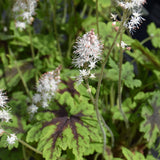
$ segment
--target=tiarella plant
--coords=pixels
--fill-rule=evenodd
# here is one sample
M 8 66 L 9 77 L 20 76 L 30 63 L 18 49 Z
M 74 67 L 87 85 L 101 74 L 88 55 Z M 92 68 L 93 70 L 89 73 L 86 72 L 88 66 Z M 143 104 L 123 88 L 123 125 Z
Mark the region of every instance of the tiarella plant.
M 160 57 L 158 53 L 160 53 L 160 29 L 153 23 L 149 24 L 147 29 L 148 37 L 140 42 L 130 37 L 136 33 L 145 19 L 143 16 L 144 11 L 143 4 L 147 5 L 147 0 L 104 0 L 86 0 L 82 1 L 76 0 L 15 0 L 11 3 L 8 1 L 0 1 L 0 11 L 2 15 L 0 19 L 0 96 L 0 159 L 21 160 L 91 160 L 89 159 L 99 160 L 103 159 L 110 160 L 158 160 L 160 152 L 159 149 L 160 124 L 159 126 L 160 114 Z M 144 44 L 149 41 L 152 43 L 152 50 L 147 49 Z M 12 10 L 12 14 L 8 13 Z

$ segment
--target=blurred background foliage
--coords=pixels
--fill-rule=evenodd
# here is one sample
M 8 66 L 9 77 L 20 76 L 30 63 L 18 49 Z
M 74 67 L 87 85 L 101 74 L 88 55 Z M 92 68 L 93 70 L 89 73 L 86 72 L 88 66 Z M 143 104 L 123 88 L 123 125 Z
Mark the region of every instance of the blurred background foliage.
M 78 71 L 72 66 L 73 49 L 73 45 L 77 37 L 92 29 L 97 33 L 96 22 L 96 0 L 39 0 L 37 4 L 36 13 L 32 25 L 28 25 L 26 29 L 22 31 L 15 27 L 15 16 L 12 12 L 12 8 L 15 0 L 0 0 L 0 84 L 0 88 L 6 90 L 9 97 L 9 104 L 13 109 L 12 113 L 23 117 L 27 117 L 27 103 L 26 99 L 32 96 L 35 91 L 35 86 L 41 74 L 54 69 L 61 64 L 63 66 L 62 73 L 62 77 L 71 77 L 77 75 Z M 127 32 L 123 36 L 123 41 L 133 49 L 124 52 L 124 62 L 122 66 L 122 76 L 123 94 L 122 99 L 124 111 L 130 122 L 130 129 L 125 128 L 123 118 L 120 114 L 117 105 L 118 66 L 118 61 L 119 51 L 118 47 L 114 47 L 104 72 L 103 82 L 101 86 L 100 98 L 99 102 L 101 112 L 105 120 L 112 130 L 115 137 L 115 145 L 111 150 L 110 137 L 108 137 L 107 151 L 108 155 L 106 159 L 124 158 L 128 160 L 133 160 L 133 152 L 137 160 L 144 159 L 150 160 L 155 159 L 149 154 L 154 152 L 158 159 L 159 147 L 160 147 L 158 138 L 160 134 L 159 120 L 160 118 L 160 98 L 159 94 L 160 84 L 160 29 L 156 27 L 154 23 L 147 25 L 147 38 L 141 41 L 136 40 Z M 107 52 L 111 45 L 116 34 L 116 32 L 109 14 L 116 12 L 120 18 L 121 10 L 116 8 L 114 1 L 108 0 L 99 0 L 98 6 L 99 10 L 99 35 L 101 40 L 104 45 L 104 49 L 102 57 L 106 56 Z M 0 149 L 0 159 L 5 160 L 9 157 L 14 160 L 18 160 L 22 159 L 21 146 L 11 151 L 4 149 Z M 95 71 L 97 78 L 99 77 L 100 69 L 100 63 Z M 97 79 L 89 81 L 94 88 L 97 84 Z M 93 159 L 93 156 L 102 158 L 95 153 L 84 159 Z M 144 46 L 149 40 L 153 48 L 148 48 Z M 67 159 L 63 155 L 61 159 Z M 122 146 L 127 147 L 122 149 Z

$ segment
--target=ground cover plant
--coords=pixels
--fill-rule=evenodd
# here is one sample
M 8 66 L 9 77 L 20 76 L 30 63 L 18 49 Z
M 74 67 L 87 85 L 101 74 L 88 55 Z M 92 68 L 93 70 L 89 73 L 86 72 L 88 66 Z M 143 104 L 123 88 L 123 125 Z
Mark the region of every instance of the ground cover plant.
M 145 20 L 143 7 L 147 2 L 142 0 L 35 0 L 6 0 L 0 2 L 0 88 L 0 160 L 23 160 L 99 160 L 103 159 L 108 160 L 157 160 L 160 153 L 159 134 L 160 136 L 160 73 L 160 29 L 153 23 L 149 24 L 147 28 L 148 37 L 142 41 L 137 40 L 132 38 L 135 32 L 140 29 L 141 25 Z M 148 49 L 144 44 L 150 40 L 153 49 Z

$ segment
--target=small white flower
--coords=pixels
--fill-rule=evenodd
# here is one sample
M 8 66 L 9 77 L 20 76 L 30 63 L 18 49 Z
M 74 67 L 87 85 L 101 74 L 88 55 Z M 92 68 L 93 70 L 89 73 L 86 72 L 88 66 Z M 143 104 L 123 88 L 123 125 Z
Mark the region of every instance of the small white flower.
M 37 84 L 37 92 L 41 93 L 43 91 L 43 87 L 42 84 Z
M 96 61 L 91 61 L 89 65 L 90 70 L 91 69 L 94 69 L 96 66 Z
M 9 121 L 11 118 L 11 116 L 8 110 L 6 110 L 2 109 L 1 111 L 0 109 L 0 118 L 2 121 L 9 122 Z
M 124 8 L 127 9 L 132 9 L 133 7 L 133 3 L 129 2 L 127 2 L 124 4 Z
M 37 93 L 35 94 L 34 94 L 33 98 L 32 96 L 33 103 L 36 103 L 41 101 L 41 95 Z
M 83 79 L 80 75 L 77 79 L 76 84 L 79 85 L 83 82 Z
M 28 107 L 28 112 L 33 114 L 37 112 L 38 108 L 36 105 L 33 104 Z
M 43 101 L 42 104 L 42 108 L 47 108 L 48 106 L 48 102 L 47 101 Z
M 134 4 L 134 6 L 140 7 L 140 6 L 145 4 L 146 2 L 146 0 L 132 0 L 132 4 Z
M 122 41 L 121 42 L 121 46 L 124 50 L 125 48 L 127 45 L 127 44 Z
M 42 100 L 44 101 L 48 101 L 49 100 L 50 101 L 52 97 L 52 95 L 53 97 L 55 93 L 50 93 L 44 92 L 42 95 Z
M 95 75 L 96 74 L 92 74 L 91 73 L 90 78 L 94 79 L 95 77 L 96 79 Z
M 12 11 L 14 12 L 18 12 L 19 10 L 19 6 L 18 5 L 14 5 Z
M 89 75 L 90 73 L 90 71 L 88 71 L 85 69 L 81 70 L 80 71 L 80 76 L 85 77 Z
M 112 14 L 111 12 L 111 20 L 112 18 L 115 22 L 117 20 L 117 16 L 119 15 L 115 14 Z
M 5 95 L 2 91 L 1 89 L 0 92 L 0 107 L 4 108 L 6 104 L 7 99 L 8 100 L 7 96 L 5 96 Z
M 17 136 L 14 134 L 10 134 L 10 136 L 7 136 L 7 140 L 8 144 L 13 145 L 17 140 Z
M 23 20 L 29 20 L 31 16 L 31 13 L 29 12 L 23 12 L 21 16 L 23 17 Z
M 26 28 L 26 23 L 24 22 L 17 21 L 15 25 L 16 25 L 16 28 L 20 28 L 21 30 Z
M 116 25 L 116 21 L 113 21 L 112 24 L 112 26 L 115 26 Z

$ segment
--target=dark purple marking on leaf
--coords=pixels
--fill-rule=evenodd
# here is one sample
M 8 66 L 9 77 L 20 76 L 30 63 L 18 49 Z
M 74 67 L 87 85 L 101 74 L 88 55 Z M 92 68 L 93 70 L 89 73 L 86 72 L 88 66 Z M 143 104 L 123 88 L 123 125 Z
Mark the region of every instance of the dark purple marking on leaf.
M 67 105 L 60 105 L 56 99 L 55 101 L 59 107 L 61 109 L 57 110 L 55 110 L 51 111 L 55 114 L 56 117 L 62 117 L 67 116 L 68 118 L 68 113 L 66 109 Z
M 160 131 L 160 123 L 159 125 L 160 121 L 160 104 L 158 104 L 158 98 L 159 98 L 160 98 L 160 97 L 155 96 L 157 95 L 153 96 L 151 103 L 150 101 L 150 105 L 151 105 L 153 110 L 153 114 L 151 115 L 147 115 L 146 113 L 147 121 L 144 125 L 145 126 L 148 124 L 152 125 L 151 126 L 150 132 L 149 133 L 151 138 L 151 136 L 155 126 L 156 126 L 156 124 Z
M 70 93 L 73 98 L 76 94 L 77 95 L 79 96 L 80 95 L 78 91 L 74 88 L 74 82 L 76 82 L 71 79 L 70 79 L 67 81 L 61 80 L 61 82 L 65 84 L 67 87 L 67 88 L 59 90 L 59 93 L 63 94 L 63 93 L 67 91 L 68 92 Z
M 75 115 L 73 115 L 69 116 L 67 110 L 66 112 L 66 107 L 64 104 L 63 106 L 57 103 L 59 105 L 60 109 L 55 111 L 52 111 L 55 115 L 57 117 L 48 122 L 45 122 L 40 130 L 42 130 L 46 127 L 52 125 L 56 125 L 56 130 L 54 132 L 47 140 L 48 142 L 50 139 L 54 139 L 53 140 L 51 151 L 51 155 L 50 157 L 52 160 L 54 149 L 56 146 L 56 142 L 59 137 L 62 139 L 63 138 L 62 134 L 65 129 L 69 126 L 71 129 L 77 144 L 77 150 L 79 150 L 78 138 L 81 137 L 83 140 L 84 138 L 84 137 L 78 133 L 76 123 L 78 123 L 82 126 L 87 128 L 89 132 L 93 132 L 89 129 L 90 125 L 83 124 L 85 123 L 81 120 L 81 117 L 85 117 L 87 115 L 85 115 L 81 112 L 80 112 Z
M 44 123 L 43 127 L 41 129 L 45 128 L 46 126 L 55 125 L 56 125 L 56 129 L 52 135 L 52 136 L 48 138 L 48 140 L 53 139 L 53 141 L 51 151 L 51 158 L 50 156 L 51 160 L 53 155 L 52 153 L 54 152 L 55 145 L 56 147 L 56 142 L 59 137 L 62 138 L 63 138 L 62 135 L 63 131 L 69 126 L 71 129 L 74 136 L 74 138 L 77 142 L 77 147 L 78 145 L 78 137 L 80 136 L 77 131 L 77 129 L 75 123 L 81 123 L 79 124 L 83 125 L 83 123 L 80 119 L 80 117 L 73 116 L 69 117 L 67 116 L 63 116 L 65 117 L 58 117 L 49 122 Z

